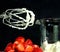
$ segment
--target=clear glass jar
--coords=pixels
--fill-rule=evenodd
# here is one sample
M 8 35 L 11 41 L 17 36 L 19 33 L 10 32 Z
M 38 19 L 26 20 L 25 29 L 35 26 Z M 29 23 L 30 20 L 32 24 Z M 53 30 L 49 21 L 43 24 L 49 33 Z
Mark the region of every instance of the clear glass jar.
M 60 24 L 60 18 L 42 18 L 44 19 L 40 19 L 41 25 L 40 24 L 40 29 L 42 37 L 41 40 L 41 45 L 42 43 L 42 42 L 46 40 L 47 38 L 49 44 L 50 43 L 54 43 L 59 40 L 59 34 L 60 26 L 59 28 Z

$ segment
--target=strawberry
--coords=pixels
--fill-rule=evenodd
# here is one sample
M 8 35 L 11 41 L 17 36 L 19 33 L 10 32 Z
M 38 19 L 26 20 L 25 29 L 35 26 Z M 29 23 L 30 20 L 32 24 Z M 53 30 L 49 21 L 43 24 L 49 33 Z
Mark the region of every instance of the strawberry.
M 41 48 L 37 45 L 33 45 L 34 49 L 33 52 L 43 52 L 42 48 Z
M 21 43 L 17 45 L 16 48 L 17 50 L 21 52 L 22 51 L 24 51 L 24 48 L 23 43 L 22 45 Z
M 25 40 L 24 37 L 17 37 L 15 41 L 18 41 L 20 43 L 24 43 Z
M 17 41 L 16 40 L 13 44 L 13 48 L 15 49 L 18 44 L 21 44 Z
M 13 43 L 9 43 L 6 47 L 4 51 L 7 52 L 44 52 L 42 50 L 38 45 L 34 44 L 33 43 L 30 39 L 28 39 L 25 41 L 24 37 L 17 37 L 14 43 L 12 44 Z
M 27 39 L 25 43 L 25 44 L 29 45 L 33 45 L 33 42 L 29 39 Z
M 33 50 L 33 46 L 29 45 L 27 45 L 25 49 L 25 52 L 32 52 Z
M 8 43 L 8 44 L 5 49 L 4 51 L 7 52 L 14 52 L 14 49 L 12 47 L 12 43 Z

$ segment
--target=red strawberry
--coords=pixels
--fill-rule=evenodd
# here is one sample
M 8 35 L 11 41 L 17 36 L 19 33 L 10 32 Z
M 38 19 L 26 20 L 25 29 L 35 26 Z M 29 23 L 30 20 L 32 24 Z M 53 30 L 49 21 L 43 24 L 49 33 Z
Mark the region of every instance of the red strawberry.
M 29 45 L 33 45 L 33 42 L 29 39 L 27 39 L 25 43 L 25 44 Z
M 15 41 L 13 44 L 13 48 L 16 48 L 17 45 L 21 43 L 17 42 L 19 41 Z
M 14 43 L 13 44 L 13 48 L 16 48 L 17 45 L 25 43 L 24 42 L 24 40 L 22 39 L 18 39 L 22 37 L 18 37 Z
M 25 49 L 25 52 L 32 52 L 33 50 L 33 46 L 29 45 L 27 45 Z
M 34 48 L 33 52 L 43 52 L 42 47 L 41 49 L 38 45 L 34 45 L 33 44 Z
M 5 49 L 4 51 L 7 52 L 14 52 L 14 49 L 12 47 L 12 43 L 8 43 L 8 44 Z
M 25 40 L 24 37 L 17 37 L 16 40 L 17 41 L 21 43 L 24 43 Z
M 35 44 L 32 46 L 35 48 L 39 48 L 39 46 Z
M 26 43 L 24 37 L 17 37 L 15 42 L 13 44 L 11 43 L 8 44 L 4 51 L 7 52 L 43 52 L 41 48 L 37 45 L 33 45 L 33 42 L 29 39 L 26 40 Z
M 16 50 L 21 51 L 19 52 L 24 51 L 24 47 L 23 44 L 19 43 L 21 44 L 19 44 L 16 46 Z

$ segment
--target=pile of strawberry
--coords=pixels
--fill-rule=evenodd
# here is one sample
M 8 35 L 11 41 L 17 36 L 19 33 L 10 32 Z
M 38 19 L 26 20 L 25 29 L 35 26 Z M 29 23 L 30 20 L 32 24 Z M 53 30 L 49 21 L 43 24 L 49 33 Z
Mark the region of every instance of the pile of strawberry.
M 15 41 L 13 42 L 15 43 L 10 43 L 12 42 L 8 43 L 8 44 L 5 49 L 4 52 L 44 52 L 41 50 L 43 49 L 38 46 L 39 45 L 33 44 L 33 42 L 29 39 L 28 39 L 25 41 L 24 37 L 17 37 Z

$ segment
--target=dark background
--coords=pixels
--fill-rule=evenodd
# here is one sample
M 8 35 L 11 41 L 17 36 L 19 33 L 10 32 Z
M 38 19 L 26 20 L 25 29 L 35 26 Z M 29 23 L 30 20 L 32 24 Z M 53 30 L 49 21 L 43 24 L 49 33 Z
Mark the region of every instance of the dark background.
M 54 18 L 52 17 L 57 18 L 59 18 L 60 16 L 60 1 L 58 0 L 0 0 L 0 14 L 4 12 L 6 9 L 17 8 L 26 8 L 33 11 L 35 13 L 36 17 L 35 16 L 36 20 L 42 18 L 50 18 L 48 17 Z M 40 32 L 39 25 L 34 24 L 34 26 L 30 27 L 29 27 L 25 30 L 22 31 L 22 30 L 13 29 L 13 28 L 7 26 L 2 23 L 2 19 L 0 19 L 0 50 L 4 50 L 4 49 L 9 42 L 13 42 L 14 41 L 16 37 L 21 36 L 25 37 L 26 39 L 29 38 L 36 44 L 40 45 L 40 39 L 41 37 Z
M 33 10 L 37 17 L 38 18 L 42 17 L 41 16 L 45 17 L 46 16 L 50 17 L 49 16 L 55 17 L 59 17 L 60 11 L 60 1 L 58 0 L 1 0 L 0 3 L 0 7 L 1 11 L 0 12 L 4 11 L 9 8 L 23 8 L 24 7 L 28 9 Z

